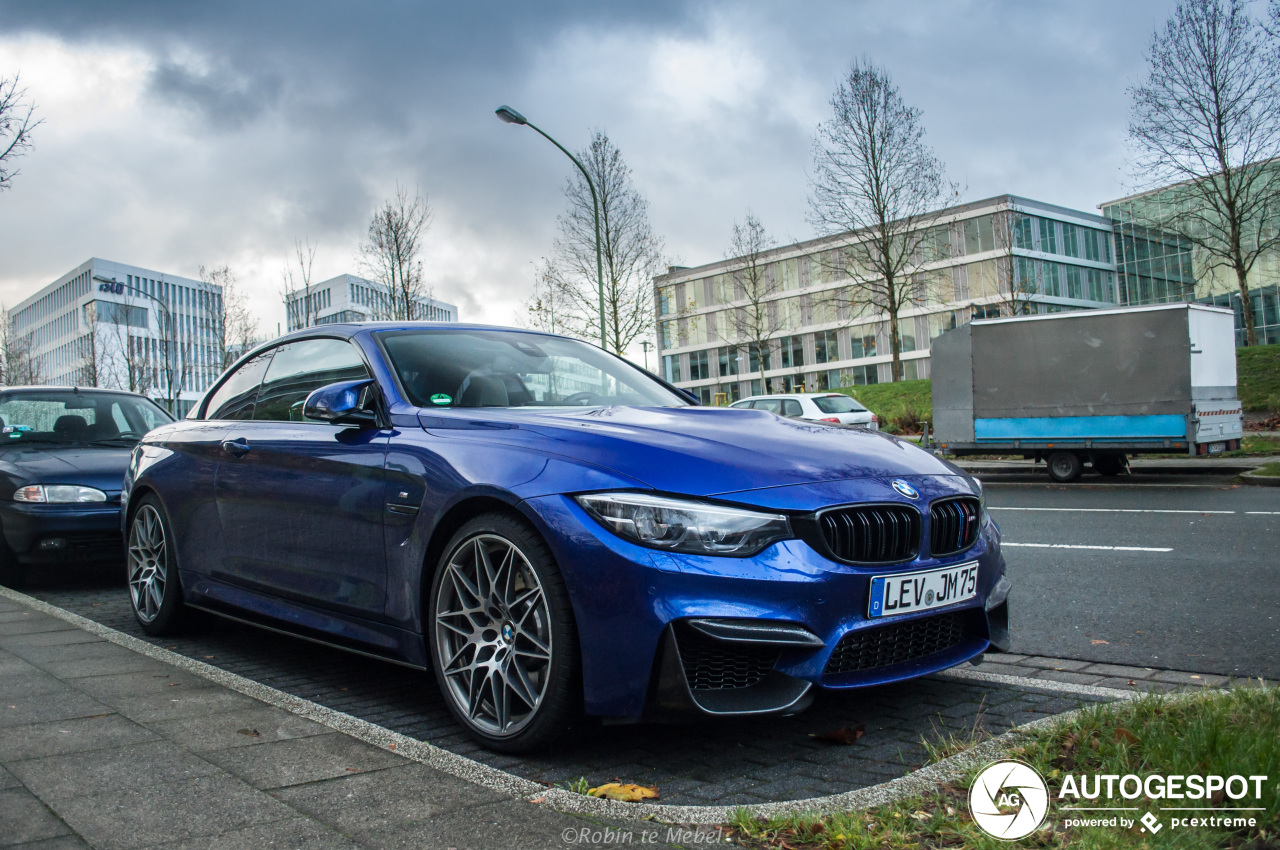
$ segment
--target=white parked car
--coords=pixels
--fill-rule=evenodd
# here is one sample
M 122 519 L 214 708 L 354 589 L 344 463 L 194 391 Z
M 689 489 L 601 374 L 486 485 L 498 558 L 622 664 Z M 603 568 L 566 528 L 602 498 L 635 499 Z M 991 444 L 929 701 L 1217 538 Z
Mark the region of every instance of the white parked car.
M 786 394 L 753 396 L 733 403 L 730 408 L 750 408 L 769 411 L 785 417 L 835 424 L 859 426 L 878 431 L 878 417 L 855 400 L 845 395 L 837 393 L 793 393 Z

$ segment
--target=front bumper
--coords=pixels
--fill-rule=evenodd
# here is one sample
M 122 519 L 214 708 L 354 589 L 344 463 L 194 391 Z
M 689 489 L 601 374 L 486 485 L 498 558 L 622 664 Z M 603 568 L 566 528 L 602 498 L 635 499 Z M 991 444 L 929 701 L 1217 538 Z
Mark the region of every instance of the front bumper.
M 565 576 L 574 607 L 582 651 L 585 703 L 589 714 L 629 719 L 649 713 L 688 709 L 709 715 L 799 711 L 817 688 L 844 689 L 895 682 L 942 670 L 976 657 L 990 647 L 1008 648 L 1007 585 L 996 526 L 988 519 L 976 544 L 962 555 L 939 559 L 921 557 L 904 565 L 865 567 L 834 562 L 799 540 L 783 541 L 750 558 L 674 555 L 631 544 L 603 529 L 569 497 L 553 496 L 526 501 L 550 544 Z M 874 620 L 866 617 L 871 576 L 970 562 L 979 562 L 977 597 L 953 606 Z M 730 640 L 689 625 L 694 620 L 729 626 L 780 625 L 809 635 L 794 642 Z
M 117 499 L 92 505 L 80 504 L 29 504 L 8 501 L 0 502 L 0 524 L 6 545 L 21 564 L 46 564 L 72 562 L 103 562 L 123 559 L 124 547 L 119 521 L 120 504 Z

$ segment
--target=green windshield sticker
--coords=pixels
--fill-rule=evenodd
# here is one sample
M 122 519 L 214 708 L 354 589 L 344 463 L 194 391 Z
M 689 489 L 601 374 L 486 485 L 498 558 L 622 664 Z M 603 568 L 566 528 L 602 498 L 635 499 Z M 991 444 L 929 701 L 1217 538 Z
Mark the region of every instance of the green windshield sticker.
M 448 405 L 452 403 L 452 398 L 449 394 L 437 393 L 430 396 L 430 401 L 436 405 Z

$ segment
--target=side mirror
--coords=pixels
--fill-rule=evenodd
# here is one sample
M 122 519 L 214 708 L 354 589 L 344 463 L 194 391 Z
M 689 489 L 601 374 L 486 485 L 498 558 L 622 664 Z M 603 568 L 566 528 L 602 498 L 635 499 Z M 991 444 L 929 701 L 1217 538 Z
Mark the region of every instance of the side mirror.
M 303 406 L 303 416 L 307 419 L 318 420 L 335 424 L 349 424 L 361 427 L 371 427 L 377 424 L 377 416 L 372 410 L 368 410 L 362 400 L 366 398 L 374 383 L 372 379 L 340 382 L 318 388 L 308 395 Z

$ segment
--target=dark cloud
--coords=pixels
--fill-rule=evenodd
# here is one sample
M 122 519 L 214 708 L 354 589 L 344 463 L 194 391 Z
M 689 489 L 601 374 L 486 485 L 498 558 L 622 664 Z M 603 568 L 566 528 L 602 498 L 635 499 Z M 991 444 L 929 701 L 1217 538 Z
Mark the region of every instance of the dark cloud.
M 192 275 L 199 264 L 237 263 L 254 280 L 268 325 L 279 266 L 295 238 L 315 238 L 326 272 L 355 271 L 353 251 L 373 206 L 399 182 L 422 187 L 436 211 L 427 254 L 437 294 L 464 306 L 464 316 L 508 322 L 532 279 L 532 264 L 549 249 L 569 163 L 528 129 L 499 124 L 492 109 L 509 102 L 571 148 L 584 144 L 593 129 L 604 128 L 625 154 L 672 254 L 690 265 L 720 258 L 733 220 L 751 207 L 781 239 L 810 237 L 804 218 L 809 145 L 815 123 L 826 117 L 828 95 L 854 55 L 866 54 L 889 69 L 908 100 L 923 109 L 931 143 L 972 198 L 1012 192 L 1086 210 L 1123 192 L 1125 88 L 1141 71 L 1141 51 L 1152 28 L 1169 13 L 1173 0 L 1120 4 L 1095 0 L 1055 5 L 1012 2 L 730 2 L 335 2 L 0 2 L 0 74 L 7 69 L 6 46 L 33 57 L 62 44 L 94 91 L 133 86 L 86 131 L 79 114 L 95 109 L 59 89 L 57 61 L 24 70 L 24 78 L 49 120 L 13 191 L 0 198 L 0 234 L 23 249 L 6 249 L 0 296 L 11 302 L 93 254 Z

